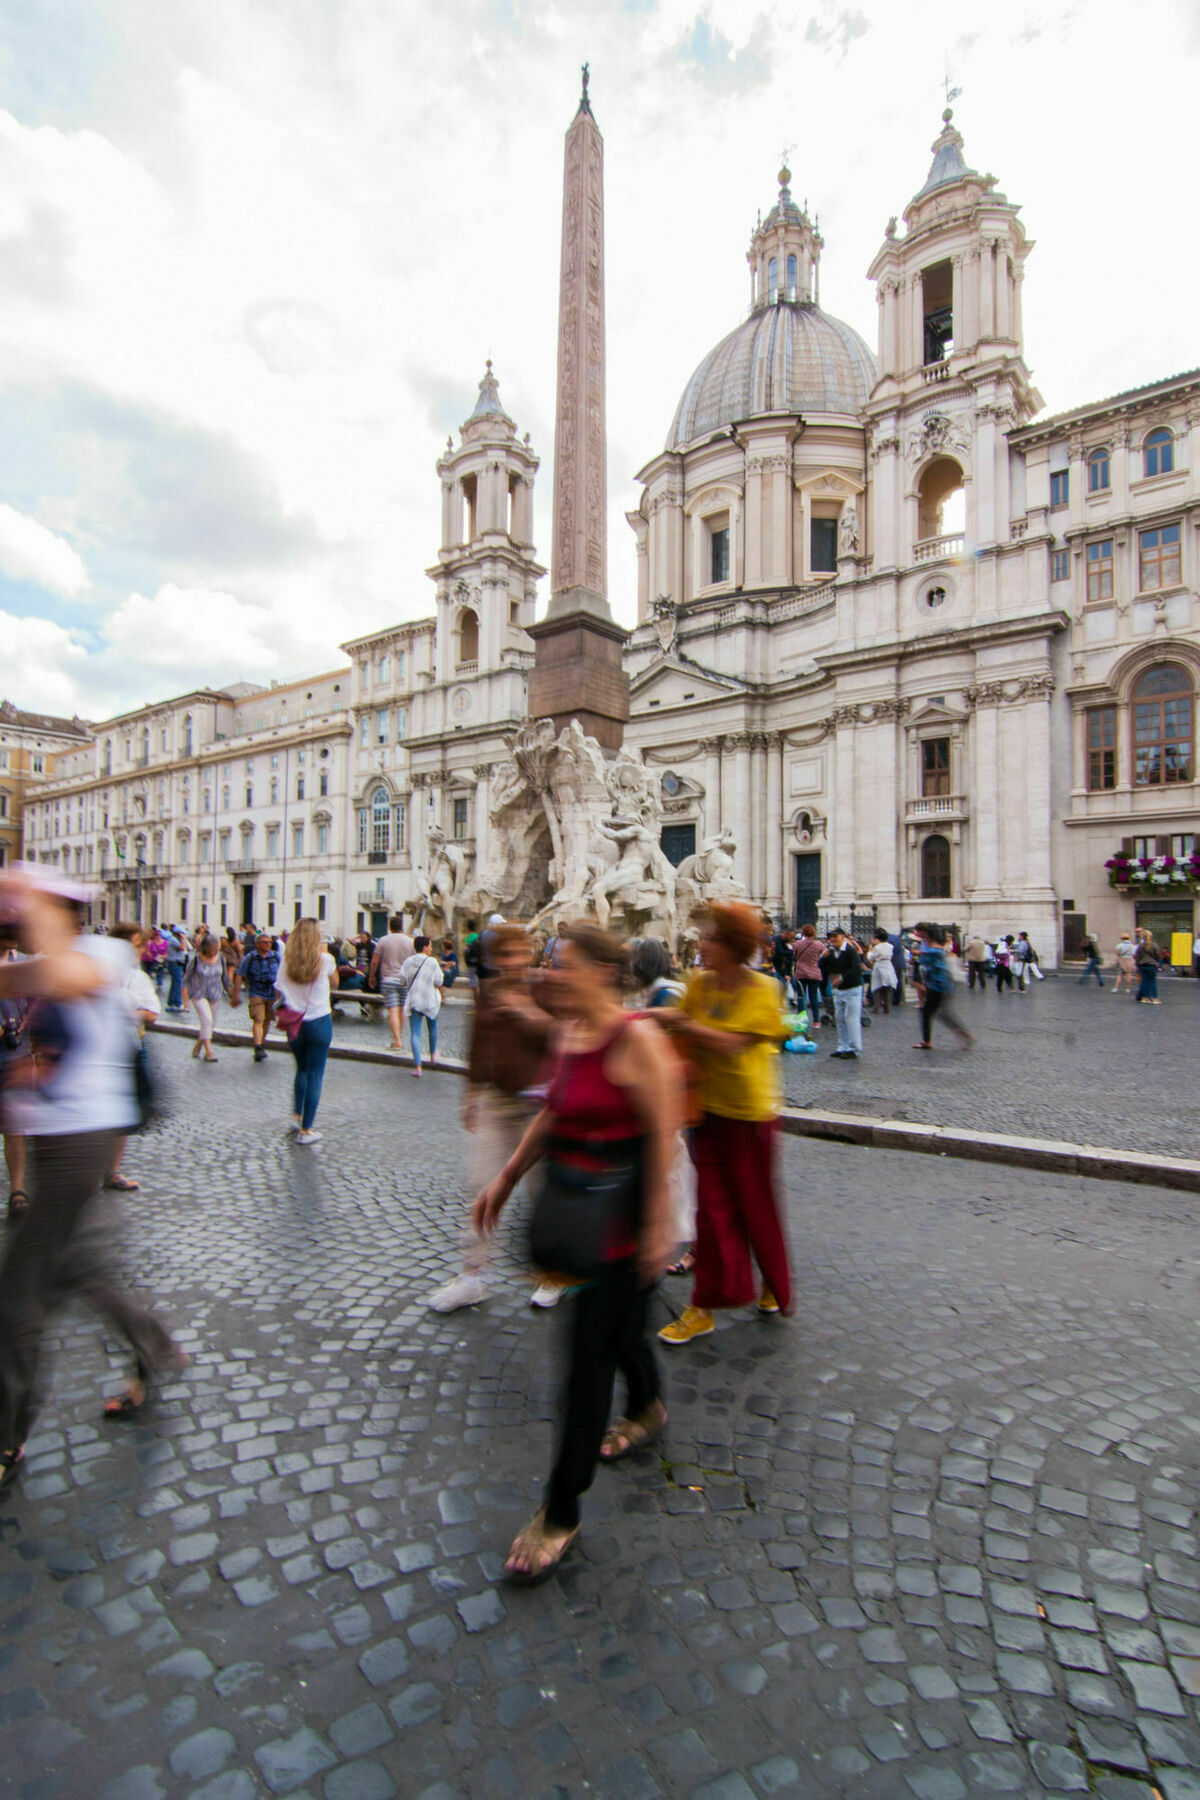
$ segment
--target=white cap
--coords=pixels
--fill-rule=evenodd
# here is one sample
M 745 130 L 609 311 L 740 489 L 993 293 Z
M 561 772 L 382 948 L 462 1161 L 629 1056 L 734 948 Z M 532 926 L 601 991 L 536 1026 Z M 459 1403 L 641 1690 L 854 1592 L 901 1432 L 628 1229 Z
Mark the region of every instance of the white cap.
M 506 923 L 504 916 L 497 912 L 492 914 L 487 921 L 489 926 L 501 925 Z

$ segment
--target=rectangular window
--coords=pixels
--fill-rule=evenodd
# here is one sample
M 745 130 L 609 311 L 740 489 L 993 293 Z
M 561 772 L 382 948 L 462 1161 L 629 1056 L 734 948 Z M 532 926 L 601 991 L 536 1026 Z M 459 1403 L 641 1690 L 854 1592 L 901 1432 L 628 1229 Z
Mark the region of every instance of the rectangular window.
M 1104 540 L 1087 545 L 1087 599 L 1091 601 L 1111 598 L 1113 594 L 1113 540 Z
M 323 892 L 318 894 L 317 899 L 317 914 L 318 920 L 323 921 L 326 919 L 326 909 L 327 895 Z
M 1153 591 L 1178 584 L 1181 577 L 1180 542 L 1180 528 L 1178 523 L 1139 533 L 1139 592 Z
M 270 928 L 274 928 L 276 921 L 276 911 L 275 902 L 272 900 L 268 902 L 267 913 L 267 923 Z
M 407 712 L 405 707 L 397 707 L 396 712 L 396 741 L 403 741 L 407 732 Z
M 9 766 L 9 751 L 6 749 L 0 749 L 0 770 L 8 771 Z
M 394 819 L 395 847 L 397 853 L 401 853 L 405 850 L 406 807 L 402 802 L 394 806 Z
M 370 744 L 370 716 L 365 713 L 360 718 L 359 725 L 360 747 L 367 748 Z
M 922 798 L 946 797 L 950 795 L 950 740 L 947 736 L 922 740 Z
M 273 770 L 277 770 L 279 765 L 279 759 L 277 754 L 273 754 L 270 758 L 270 768 Z
M 1069 579 L 1069 550 L 1054 550 L 1052 554 L 1052 561 L 1051 580 L 1055 582 L 1065 581 Z
M 730 562 L 730 533 L 728 525 L 723 525 L 711 530 L 710 537 L 711 548 L 710 569 L 710 581 L 714 584 L 728 581 Z
M 329 831 L 328 826 L 321 824 L 316 828 L 316 844 L 317 854 L 323 856 L 328 853 L 328 847 Z
M 297 858 L 304 855 L 304 828 L 302 824 L 295 824 L 293 828 L 293 853 Z
M 402 650 L 397 654 L 397 678 L 402 681 L 406 678 L 406 652 Z
M 375 727 L 376 743 L 383 746 L 389 742 L 390 734 L 390 709 L 378 709 L 375 715 Z
M 1087 772 L 1087 785 L 1090 792 L 1112 790 L 1116 784 L 1116 708 L 1111 705 L 1089 709 L 1086 714 Z
M 1110 486 L 1110 464 L 1109 453 L 1105 448 L 1092 453 L 1088 460 L 1088 484 L 1089 492 L 1094 493 L 1106 491 Z
M 32 770 L 34 774 L 40 774 L 44 772 L 44 759 L 42 755 L 35 754 L 32 759 Z
M 453 803 L 453 837 L 457 840 L 466 839 L 468 822 L 467 815 L 468 802 L 466 798 L 454 798 Z
M 358 811 L 358 854 L 366 854 L 368 850 L 369 826 L 369 813 L 365 808 Z
M 0 818 L 7 819 L 9 815 L 9 796 L 7 791 L 0 791 Z
M 1195 854 L 1196 840 L 1195 833 L 1175 834 L 1171 839 L 1171 854 L 1178 859 L 1190 857 Z
M 319 778 L 319 795 L 323 798 L 328 796 L 328 774 L 325 770 L 321 770 Z
M 298 774 L 296 780 L 296 797 L 297 801 L 303 801 L 305 798 L 305 778 L 303 774 Z
M 231 831 L 227 829 L 221 831 L 219 835 L 219 848 L 222 859 L 227 859 L 231 853 Z
M 810 522 L 810 572 L 815 573 L 835 573 L 837 566 L 836 556 L 837 544 L 837 521 L 832 518 L 813 517 Z
M 1052 509 L 1064 508 L 1068 505 L 1069 495 L 1069 470 L 1053 471 L 1050 477 L 1050 504 Z
M 277 858 L 279 851 L 279 826 L 269 826 L 266 831 L 266 851 L 267 857 L 272 859 Z

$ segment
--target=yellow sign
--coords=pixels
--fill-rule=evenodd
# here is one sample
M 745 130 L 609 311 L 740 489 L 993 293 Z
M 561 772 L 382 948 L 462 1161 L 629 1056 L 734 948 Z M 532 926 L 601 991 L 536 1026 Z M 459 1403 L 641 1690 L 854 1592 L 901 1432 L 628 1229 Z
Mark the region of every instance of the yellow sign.
M 1171 942 L 1170 959 L 1172 966 L 1186 968 L 1191 966 L 1193 937 L 1190 932 L 1175 932 L 1171 933 Z

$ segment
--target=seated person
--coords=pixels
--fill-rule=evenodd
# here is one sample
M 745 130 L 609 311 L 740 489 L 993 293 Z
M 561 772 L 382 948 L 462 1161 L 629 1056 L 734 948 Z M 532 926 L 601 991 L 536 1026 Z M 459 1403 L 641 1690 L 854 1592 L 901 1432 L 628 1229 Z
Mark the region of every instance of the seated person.
M 460 972 L 458 955 L 452 938 L 448 937 L 442 941 L 439 958 L 444 977 L 443 984 L 444 988 L 451 988 L 458 977 Z

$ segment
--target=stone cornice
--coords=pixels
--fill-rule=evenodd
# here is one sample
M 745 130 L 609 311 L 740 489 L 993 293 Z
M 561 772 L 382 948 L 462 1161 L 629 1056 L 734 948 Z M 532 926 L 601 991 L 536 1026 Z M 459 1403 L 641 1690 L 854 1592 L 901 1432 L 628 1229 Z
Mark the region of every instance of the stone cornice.
M 1010 436 L 1010 443 L 1026 447 L 1056 440 L 1105 421 L 1134 416 L 1143 410 L 1200 396 L 1200 370 L 1191 370 L 1144 387 L 1117 394 L 1099 402 L 1088 404 L 1018 428 Z

